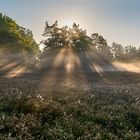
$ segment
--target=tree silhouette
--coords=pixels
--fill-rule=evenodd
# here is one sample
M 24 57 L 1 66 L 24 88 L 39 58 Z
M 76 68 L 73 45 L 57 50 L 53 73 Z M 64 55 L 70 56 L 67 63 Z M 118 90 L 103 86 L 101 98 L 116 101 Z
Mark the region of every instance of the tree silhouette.
M 112 52 L 111 54 L 111 48 L 108 46 L 107 41 L 103 38 L 104 37 L 98 34 L 99 33 L 95 33 L 91 35 L 92 41 L 93 41 L 92 44 L 96 51 L 102 56 L 107 59 L 111 60 L 113 56 Z
M 123 60 L 124 60 L 124 55 L 125 55 L 123 46 L 120 44 L 118 44 L 114 42 L 112 44 L 112 49 L 113 55 L 115 60 L 120 60 L 118 61 Z
M 79 25 L 78 25 L 75 23 L 74 22 L 72 28 L 68 28 L 67 26 L 62 27 L 58 27 L 58 23 L 57 21 L 52 25 L 48 25 L 48 22 L 46 22 L 46 25 L 45 30 L 43 36 L 47 37 L 47 39 L 43 41 L 43 42 L 45 46 L 45 50 L 56 48 L 59 48 L 68 47 L 76 51 L 84 51 L 89 48 L 92 43 L 92 39 L 86 35 L 86 30 L 84 30 L 80 29 Z
M 134 47 L 130 45 L 128 47 L 127 45 L 124 49 L 125 53 L 125 60 L 136 59 L 138 58 L 138 50 Z

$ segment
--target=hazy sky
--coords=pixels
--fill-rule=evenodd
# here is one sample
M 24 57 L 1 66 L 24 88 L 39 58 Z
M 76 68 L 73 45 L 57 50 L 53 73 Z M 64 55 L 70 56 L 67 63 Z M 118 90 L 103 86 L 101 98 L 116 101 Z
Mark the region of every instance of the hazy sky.
M 131 44 L 136 46 L 140 46 L 140 0 L 0 0 L 0 12 L 1 12 L 14 19 L 19 24 L 23 26 L 32 30 L 35 38 L 38 42 L 42 39 L 41 34 L 43 33 L 46 21 L 49 21 L 49 23 L 53 23 L 56 20 L 58 20 L 59 24 L 62 25 L 66 23 L 71 24 L 69 23 L 74 22 L 79 23 L 82 28 L 87 29 L 88 34 L 94 33 L 96 32 L 104 36 L 104 38 L 109 42 L 109 46 L 113 41 L 125 45 L 129 45 Z

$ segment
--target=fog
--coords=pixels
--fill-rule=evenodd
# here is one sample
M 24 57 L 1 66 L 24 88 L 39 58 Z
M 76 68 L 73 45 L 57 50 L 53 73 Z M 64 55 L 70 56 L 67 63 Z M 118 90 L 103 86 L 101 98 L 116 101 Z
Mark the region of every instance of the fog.
M 10 77 L 19 76 L 26 72 L 28 72 L 27 70 L 27 66 L 26 68 L 23 57 L 20 54 L 16 53 L 12 53 L 6 52 L 1 50 L 0 53 L 0 74 L 1 76 Z
M 0 75 L 2 76 L 11 77 L 20 76 L 26 73 L 34 74 L 37 76 L 38 74 L 41 79 L 42 77 L 42 83 L 43 81 L 52 85 L 56 85 L 56 83 L 68 85 L 74 85 L 79 84 L 79 80 L 80 80 L 84 83 L 88 82 L 89 76 L 95 73 L 99 76 L 102 77 L 104 76 L 106 72 L 113 72 L 120 71 L 124 72 L 125 71 L 129 72 L 140 73 L 140 63 L 139 61 L 131 62 L 132 63 L 126 62 L 128 63 L 120 62 L 110 62 L 105 59 L 101 56 L 93 51 L 88 51 L 85 53 L 78 53 L 74 52 L 71 48 L 65 48 L 46 54 L 45 59 L 39 61 L 35 61 L 34 65 L 39 66 L 34 70 L 33 68 L 31 71 L 30 62 L 34 62 L 31 60 L 32 56 L 28 57 L 29 61 L 30 61 L 28 65 L 25 64 L 25 60 L 20 54 L 16 53 L 9 53 L 2 50 L 0 52 Z
M 119 71 L 125 71 L 137 73 L 140 73 L 140 62 L 138 61 L 135 61 L 131 62 L 130 63 L 128 62 L 124 63 L 126 62 L 113 62 L 113 65 L 118 68 Z

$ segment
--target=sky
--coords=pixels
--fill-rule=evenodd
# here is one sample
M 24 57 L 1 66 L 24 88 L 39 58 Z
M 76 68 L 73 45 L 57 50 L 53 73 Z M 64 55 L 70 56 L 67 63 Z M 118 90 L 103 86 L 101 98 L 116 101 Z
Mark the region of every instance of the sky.
M 44 30 L 45 26 L 45 22 L 47 21 L 51 24 L 57 20 L 60 26 L 67 24 L 72 24 L 73 21 L 80 25 L 80 27 L 87 30 L 88 35 L 91 35 L 93 33 L 98 33 L 102 35 L 107 41 L 110 46 L 114 42 L 122 44 L 123 46 L 132 45 L 138 47 L 140 46 L 140 27 L 139 29 L 140 23 L 140 0 L 0 0 L 0 12 L 12 18 L 20 25 L 27 28 L 31 29 L 34 35 L 35 40 L 39 43 L 42 39 L 42 34 Z

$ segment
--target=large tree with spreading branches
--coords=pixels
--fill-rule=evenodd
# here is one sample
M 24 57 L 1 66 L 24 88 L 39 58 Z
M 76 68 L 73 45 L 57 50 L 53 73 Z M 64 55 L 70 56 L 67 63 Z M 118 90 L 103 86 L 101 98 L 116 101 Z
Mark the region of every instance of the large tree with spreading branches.
M 86 30 L 81 29 L 76 23 L 73 23 L 72 27 L 70 28 L 69 28 L 66 26 L 62 27 L 58 27 L 58 22 L 56 21 L 53 25 L 49 25 L 47 21 L 46 24 L 45 30 L 43 34 L 47 39 L 46 38 L 43 42 L 46 50 L 50 49 L 54 49 L 59 48 L 68 47 L 76 51 L 84 51 L 88 49 L 92 43 L 92 39 L 87 35 Z

